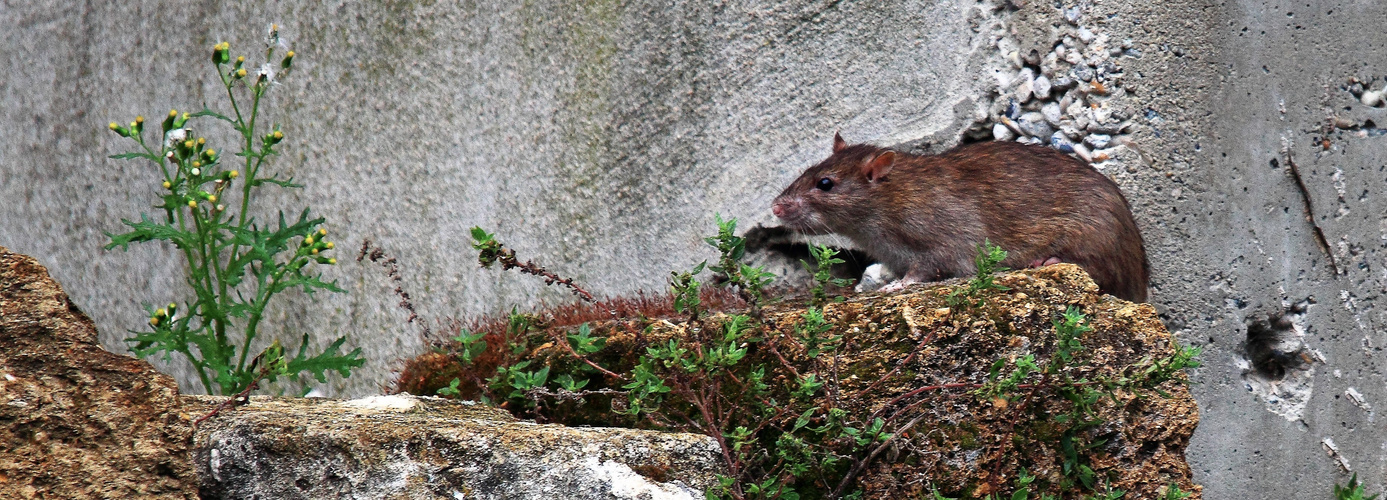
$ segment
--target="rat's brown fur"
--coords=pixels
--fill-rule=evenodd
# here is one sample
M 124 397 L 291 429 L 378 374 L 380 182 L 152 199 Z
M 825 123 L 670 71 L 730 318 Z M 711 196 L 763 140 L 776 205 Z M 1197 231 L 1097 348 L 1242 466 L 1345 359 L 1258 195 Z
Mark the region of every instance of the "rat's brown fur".
M 812 234 L 835 233 L 845 235 L 908 282 L 940 280 L 974 274 L 977 247 L 986 239 L 1008 251 L 1004 266 L 1019 268 L 1057 259 L 1084 267 L 1103 291 L 1134 302 L 1146 301 L 1149 269 L 1142 239 L 1124 196 L 1114 182 L 1082 161 L 1049 148 L 1008 142 L 987 142 L 961 146 L 938 155 L 916 156 L 867 145 L 847 145 L 836 136 L 833 156 L 808 169 L 776 198 L 773 211 L 792 229 Z M 817 187 L 823 178 L 831 179 L 832 188 L 826 191 Z

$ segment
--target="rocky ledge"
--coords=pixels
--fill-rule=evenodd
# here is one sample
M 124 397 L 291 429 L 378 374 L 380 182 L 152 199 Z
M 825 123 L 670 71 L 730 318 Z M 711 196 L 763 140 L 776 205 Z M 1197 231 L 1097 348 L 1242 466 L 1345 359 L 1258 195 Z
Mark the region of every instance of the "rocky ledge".
M 197 427 L 194 460 L 201 479 L 202 498 L 357 498 L 654 499 L 702 499 L 702 490 L 715 483 L 720 466 L 716 444 L 708 436 L 627 429 L 544 425 L 518 420 L 506 412 L 475 403 L 406 395 L 391 395 L 352 400 L 252 397 L 249 403 L 209 419 Z M 206 412 L 226 398 L 189 396 L 185 398 L 189 417 Z
M 405 395 L 346 400 L 254 397 L 193 426 L 226 399 L 178 395 L 175 383 L 140 360 L 107 352 L 97 344 L 95 328 L 34 259 L 0 248 L 0 446 L 0 498 L 583 498 L 697 498 L 718 480 L 724 452 L 712 438 L 699 434 L 532 423 L 479 404 Z M 831 365 L 841 376 L 833 404 L 857 418 L 889 414 L 892 422 L 919 422 L 861 466 L 854 483 L 870 497 L 928 495 L 929 489 L 978 493 L 1025 468 L 1052 485 L 1063 480 L 1067 438 L 1081 438 L 1087 466 L 1135 499 L 1157 497 L 1172 483 L 1199 497 L 1183 455 L 1199 416 L 1180 374 L 1155 388 L 1162 396 L 1121 390 L 1091 404 L 1098 423 L 1068 437 L 1057 419 L 1069 404 L 1059 398 L 1011 401 L 964 390 L 930 389 L 979 386 L 997 359 L 1009 365 L 1030 354 L 1041 360 L 1054 355 L 1055 317 L 1070 306 L 1081 308 L 1093 330 L 1084 336 L 1084 378 L 1124 376 L 1173 351 L 1175 345 L 1149 305 L 1129 303 L 1098 294 L 1093 282 L 1076 266 L 1058 265 L 996 277 L 1008 289 L 989 296 L 985 307 L 950 308 L 948 296 L 960 283 L 921 287 L 896 295 L 863 295 L 825 307 L 824 318 L 844 340 Z M 620 371 L 650 342 L 685 335 L 686 325 L 657 319 L 639 335 L 621 321 L 593 327 L 608 337 L 601 361 Z M 785 364 L 806 370 L 823 363 L 790 340 L 804 310 L 781 306 L 764 316 L 768 348 Z M 543 345 L 525 356 L 557 366 L 566 363 L 560 351 Z M 595 400 L 584 407 L 593 412 L 609 407 Z

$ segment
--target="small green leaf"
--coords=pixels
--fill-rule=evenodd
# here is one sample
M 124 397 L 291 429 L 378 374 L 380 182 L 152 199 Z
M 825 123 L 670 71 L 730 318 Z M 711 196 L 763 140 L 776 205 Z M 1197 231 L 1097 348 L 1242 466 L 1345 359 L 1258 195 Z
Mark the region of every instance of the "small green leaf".
M 231 123 L 236 123 L 233 119 L 219 113 L 215 112 L 205 107 L 203 110 L 189 114 L 189 118 L 196 117 L 209 116 Z
M 129 152 L 131 153 L 126 153 L 108 156 L 108 158 L 115 159 L 126 159 L 145 158 L 157 162 L 159 158 L 150 154 L 141 152 Z

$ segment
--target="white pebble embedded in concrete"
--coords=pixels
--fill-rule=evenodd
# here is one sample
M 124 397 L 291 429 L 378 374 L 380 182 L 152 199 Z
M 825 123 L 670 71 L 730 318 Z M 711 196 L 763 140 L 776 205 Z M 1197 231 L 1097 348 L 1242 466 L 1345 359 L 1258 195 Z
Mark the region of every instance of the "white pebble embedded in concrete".
M 1037 138 L 1049 138 L 1053 133 L 1053 129 L 1047 121 L 1042 113 L 1033 111 L 1022 114 L 1018 122 L 1018 126 L 1026 135 Z
M 1046 76 L 1042 75 L 1035 79 L 1032 84 L 1032 90 L 1036 98 L 1044 100 L 1049 99 L 1052 87 L 1050 80 Z
M 1054 102 L 1049 102 L 1042 106 L 1041 112 L 1045 120 L 1052 126 L 1059 126 L 1062 113 L 1060 105 Z
M 1000 122 L 993 125 L 992 132 L 995 141 L 1008 141 L 1016 137 L 1012 130 L 1003 123 Z
M 1111 141 L 1111 136 L 1106 134 L 1091 134 L 1084 138 L 1084 143 L 1096 150 L 1107 148 Z
M 1373 91 L 1369 90 L 1362 93 L 1360 100 L 1365 105 L 1376 107 L 1380 106 L 1383 102 L 1383 91 Z

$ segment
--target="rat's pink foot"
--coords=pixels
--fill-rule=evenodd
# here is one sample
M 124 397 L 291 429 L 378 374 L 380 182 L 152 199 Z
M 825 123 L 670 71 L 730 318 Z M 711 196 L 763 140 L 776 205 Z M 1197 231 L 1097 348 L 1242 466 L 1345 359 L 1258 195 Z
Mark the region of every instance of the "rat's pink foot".
M 903 278 L 890 283 L 877 290 L 878 292 L 885 293 L 894 293 L 905 289 L 909 286 L 914 284 L 921 283 L 921 281 L 906 277 L 908 278 Z
M 1034 260 L 1030 263 L 1028 267 L 1033 268 L 1037 268 L 1061 263 L 1061 260 L 1057 257 L 1050 257 L 1042 261 L 1043 260 L 1038 259 Z

